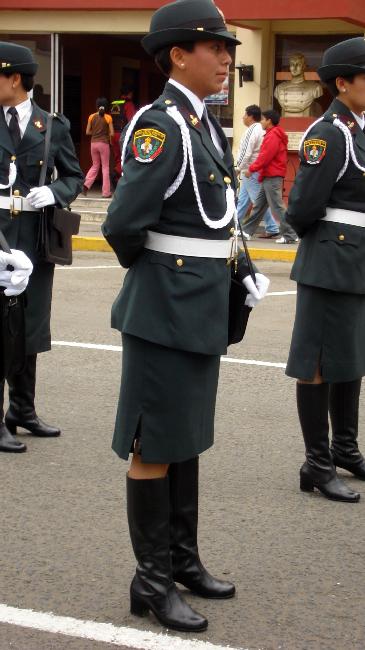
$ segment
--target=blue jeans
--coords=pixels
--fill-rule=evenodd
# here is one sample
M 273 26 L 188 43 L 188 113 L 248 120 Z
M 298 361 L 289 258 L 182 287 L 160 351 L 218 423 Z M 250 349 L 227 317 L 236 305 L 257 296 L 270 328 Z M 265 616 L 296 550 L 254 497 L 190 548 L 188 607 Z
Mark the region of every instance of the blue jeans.
M 261 184 L 258 180 L 258 172 L 254 172 L 249 178 L 244 177 L 241 182 L 237 205 L 237 209 L 238 217 L 241 223 L 243 230 L 245 230 L 244 225 L 244 218 L 250 205 L 254 204 L 261 188 Z M 272 215 L 270 208 L 267 209 L 263 218 L 265 225 L 265 231 L 270 234 L 279 234 L 279 227 Z

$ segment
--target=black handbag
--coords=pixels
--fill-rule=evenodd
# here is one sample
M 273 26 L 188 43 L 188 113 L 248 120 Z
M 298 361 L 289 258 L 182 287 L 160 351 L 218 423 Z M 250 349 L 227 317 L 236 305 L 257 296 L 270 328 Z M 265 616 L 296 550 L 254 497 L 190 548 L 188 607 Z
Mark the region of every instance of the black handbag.
M 37 248 L 38 258 L 42 261 L 63 265 L 72 265 L 72 236 L 78 234 L 80 225 L 81 215 L 71 211 L 70 209 L 64 209 L 53 206 L 47 206 L 40 212 Z M 50 146 L 53 119 L 53 115 L 49 113 L 47 121 L 47 127 L 45 141 L 44 161 L 41 172 L 39 182 L 39 186 L 43 186 L 45 183 Z
M 19 374 L 24 369 L 25 359 L 25 292 L 17 296 L 6 296 L 3 288 L 0 288 L 0 382 L 5 379 L 10 375 Z M 0 248 L 9 254 L 11 251 L 5 238 L 0 230 Z
M 248 321 L 252 308 L 245 305 L 245 301 L 248 294 L 248 291 L 242 283 L 241 275 L 239 271 L 240 260 L 239 257 L 235 262 L 234 258 L 231 262 L 231 281 L 229 297 L 228 337 L 228 345 L 238 343 L 243 339 L 247 326 Z M 252 280 L 256 283 L 255 272 L 245 239 L 243 235 L 241 224 L 239 223 L 244 250 L 246 258 L 245 262 L 247 263 Z

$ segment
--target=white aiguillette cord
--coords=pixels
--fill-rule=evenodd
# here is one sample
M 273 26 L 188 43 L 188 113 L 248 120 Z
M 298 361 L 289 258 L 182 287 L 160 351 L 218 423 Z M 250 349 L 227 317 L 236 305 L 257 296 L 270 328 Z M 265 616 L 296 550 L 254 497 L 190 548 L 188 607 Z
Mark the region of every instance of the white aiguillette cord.
M 164 197 L 165 200 L 171 197 L 177 190 L 180 186 L 186 173 L 187 165 L 189 163 L 194 191 L 200 214 L 204 222 L 209 228 L 216 229 L 222 228 L 229 224 L 235 216 L 235 194 L 230 184 L 226 189 L 226 202 L 227 208 L 225 214 L 221 219 L 215 220 L 209 218 L 205 211 L 200 194 L 194 166 L 193 154 L 190 133 L 184 118 L 178 110 L 176 106 L 166 108 L 166 113 L 176 122 L 180 129 L 182 138 L 183 154 L 183 163 L 178 175 L 173 183 L 166 191 Z M 130 123 L 127 129 L 123 144 L 121 158 L 122 169 L 123 168 L 127 147 L 135 126 L 139 118 L 143 113 L 151 108 L 152 104 L 140 108 Z M 235 247 L 237 253 L 238 247 L 236 240 Z M 235 231 L 237 225 L 235 220 Z

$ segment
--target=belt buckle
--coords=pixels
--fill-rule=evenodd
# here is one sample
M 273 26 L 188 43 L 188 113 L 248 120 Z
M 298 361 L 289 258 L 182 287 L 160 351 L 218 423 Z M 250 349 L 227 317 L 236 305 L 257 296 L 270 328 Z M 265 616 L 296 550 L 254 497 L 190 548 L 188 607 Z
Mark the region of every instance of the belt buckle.
M 21 211 L 23 211 L 23 198 L 25 197 L 20 196 L 16 196 L 12 195 L 11 197 L 10 206 L 10 213 L 12 217 L 18 216 Z

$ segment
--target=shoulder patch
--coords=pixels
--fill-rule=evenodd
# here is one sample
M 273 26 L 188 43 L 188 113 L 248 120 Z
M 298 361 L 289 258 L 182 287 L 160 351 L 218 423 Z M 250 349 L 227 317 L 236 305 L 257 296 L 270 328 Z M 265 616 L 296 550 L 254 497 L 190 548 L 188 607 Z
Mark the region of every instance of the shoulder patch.
M 151 128 L 143 128 L 145 129 L 140 129 L 134 132 L 132 146 L 135 159 L 139 162 L 146 163 L 152 163 L 162 151 L 166 138 L 166 134 L 158 130 Z
M 306 162 L 313 165 L 318 164 L 322 161 L 326 154 L 327 142 L 326 140 L 318 139 L 312 138 L 314 139 L 308 139 L 304 141 L 303 148 L 304 157 Z

